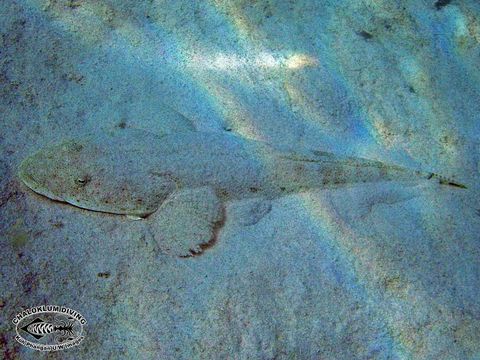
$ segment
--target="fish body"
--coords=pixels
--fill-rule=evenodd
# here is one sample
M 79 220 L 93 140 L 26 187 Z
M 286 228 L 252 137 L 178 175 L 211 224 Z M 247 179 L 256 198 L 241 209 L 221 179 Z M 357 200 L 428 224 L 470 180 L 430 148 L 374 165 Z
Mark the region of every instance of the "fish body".
M 410 180 L 429 175 L 376 161 L 335 155 L 330 153 L 302 150 L 280 149 L 260 142 L 242 139 L 228 134 L 190 132 L 167 135 L 161 137 L 142 130 L 126 129 L 118 133 L 103 133 L 77 140 L 70 140 L 45 148 L 23 161 L 19 174 L 24 183 L 36 192 L 55 200 L 61 201 L 90 210 L 143 217 L 155 211 L 170 194 L 181 189 L 190 188 L 211 187 L 224 200 L 254 197 L 273 198 L 298 191 L 367 182 L 394 180 Z
M 44 321 L 42 318 L 37 318 L 31 322 L 23 327 L 21 329 L 37 339 L 39 339 L 45 336 L 53 333 L 57 333 L 64 336 L 67 335 L 73 335 L 73 325 L 75 321 L 60 320 L 53 322 Z
M 110 133 L 100 132 L 82 139 L 68 140 L 46 147 L 24 160 L 20 166 L 19 175 L 23 182 L 34 191 L 51 199 L 68 203 L 88 210 L 125 215 L 136 218 L 144 218 L 154 213 L 160 243 L 165 244 L 165 248 L 181 256 L 195 255 L 214 244 L 219 229 L 225 221 L 224 205 L 226 201 L 239 199 L 260 198 L 266 201 L 288 194 L 307 190 L 383 181 L 415 181 L 422 178 L 439 178 L 441 182 L 462 187 L 458 184 L 444 180 L 433 173 L 425 173 L 373 160 L 335 155 L 327 152 L 275 147 L 261 142 L 248 140 L 225 133 L 184 132 L 160 136 L 142 130 L 125 129 Z M 260 202 L 253 202 L 259 208 L 249 213 L 264 216 L 271 207 Z
M 30 324 L 27 328 L 26 331 L 33 335 L 42 336 L 49 334 L 53 332 L 54 332 L 55 327 L 53 324 L 45 322 L 41 321 L 43 322 L 34 323 Z

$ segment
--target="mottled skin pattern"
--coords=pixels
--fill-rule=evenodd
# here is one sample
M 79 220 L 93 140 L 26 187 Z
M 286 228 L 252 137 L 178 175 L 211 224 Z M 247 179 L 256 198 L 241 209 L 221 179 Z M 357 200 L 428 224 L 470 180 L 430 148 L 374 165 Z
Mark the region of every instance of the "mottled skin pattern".
M 23 161 L 20 167 L 19 176 L 28 187 L 44 196 L 90 210 L 143 217 L 155 212 L 170 195 L 183 189 L 212 188 L 220 200 L 238 199 L 252 197 L 273 198 L 297 191 L 358 183 L 391 180 L 410 180 L 437 177 L 433 174 L 414 171 L 376 161 L 338 156 L 329 153 L 305 150 L 278 149 L 263 143 L 242 139 L 229 134 L 190 132 L 159 136 L 142 130 L 125 129 L 112 133 L 99 133 L 84 139 L 70 140 L 45 148 Z

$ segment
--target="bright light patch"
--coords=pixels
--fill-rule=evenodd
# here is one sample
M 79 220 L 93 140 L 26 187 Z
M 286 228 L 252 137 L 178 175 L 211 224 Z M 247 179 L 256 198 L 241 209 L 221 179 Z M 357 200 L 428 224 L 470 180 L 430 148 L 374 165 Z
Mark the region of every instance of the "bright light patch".
M 304 54 L 295 54 L 287 58 L 280 56 L 275 56 L 272 54 L 265 51 L 254 56 L 248 57 L 241 57 L 235 54 L 231 54 L 219 53 L 211 56 L 201 55 L 193 57 L 191 62 L 192 66 L 199 69 L 223 71 L 230 71 L 242 68 L 254 67 L 266 69 L 280 69 L 284 68 L 292 70 L 297 70 L 305 67 L 318 66 L 318 60 L 311 56 Z
M 261 53 L 260 55 L 255 58 L 255 63 L 258 67 L 269 68 L 275 68 L 280 66 L 281 65 L 279 60 L 275 58 L 272 54 L 268 53 Z
M 293 70 L 302 68 L 307 67 L 317 66 L 318 65 L 318 61 L 317 59 L 305 54 L 295 54 L 286 59 L 285 63 L 286 67 Z
M 223 54 L 218 54 L 213 60 L 210 64 L 210 68 L 222 70 L 235 69 L 241 67 L 244 63 L 243 59 L 240 58 L 235 55 L 231 55 L 231 56 Z

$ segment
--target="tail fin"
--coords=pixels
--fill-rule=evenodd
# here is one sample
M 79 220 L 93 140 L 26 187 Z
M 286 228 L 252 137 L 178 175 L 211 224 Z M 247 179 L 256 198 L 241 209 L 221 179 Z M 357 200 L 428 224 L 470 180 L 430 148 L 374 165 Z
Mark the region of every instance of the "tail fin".
M 442 176 L 434 173 L 430 173 L 427 178 L 427 179 L 431 179 L 433 178 L 438 179 L 440 185 L 447 185 L 463 189 L 467 189 L 467 186 L 463 184 L 457 182 Z

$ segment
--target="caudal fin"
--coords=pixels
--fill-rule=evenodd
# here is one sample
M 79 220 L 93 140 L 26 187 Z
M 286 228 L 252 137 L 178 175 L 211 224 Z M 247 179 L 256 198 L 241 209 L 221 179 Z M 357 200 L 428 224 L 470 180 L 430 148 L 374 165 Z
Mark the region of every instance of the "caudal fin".
M 434 173 L 430 173 L 427 178 L 428 179 L 433 179 L 431 178 L 438 179 L 440 185 L 447 185 L 463 189 L 467 189 L 467 186 L 463 184 L 457 182 L 442 176 Z

